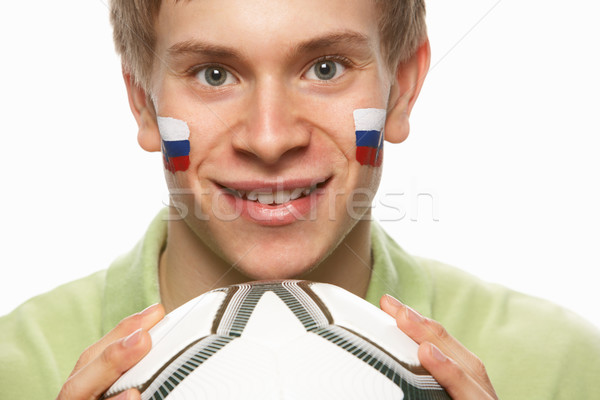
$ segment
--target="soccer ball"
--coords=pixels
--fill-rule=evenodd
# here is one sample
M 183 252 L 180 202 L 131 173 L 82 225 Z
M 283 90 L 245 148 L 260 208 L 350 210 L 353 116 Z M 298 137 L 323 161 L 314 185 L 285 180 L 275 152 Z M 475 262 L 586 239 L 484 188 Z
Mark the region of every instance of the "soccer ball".
M 398 329 L 393 318 L 364 300 L 334 285 L 294 280 L 245 283 L 211 291 L 196 298 L 170 313 L 150 331 L 153 343 L 151 351 L 136 365 L 122 376 L 105 394 L 105 399 L 129 388 L 138 388 L 144 400 L 237 399 L 361 399 L 450 399 L 447 394 L 419 363 L 416 343 Z

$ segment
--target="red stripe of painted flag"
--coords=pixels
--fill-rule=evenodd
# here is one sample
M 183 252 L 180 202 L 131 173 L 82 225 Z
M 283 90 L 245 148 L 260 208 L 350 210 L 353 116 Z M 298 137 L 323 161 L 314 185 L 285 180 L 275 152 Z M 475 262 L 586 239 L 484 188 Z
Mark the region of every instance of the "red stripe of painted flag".
M 370 147 L 363 146 L 359 146 L 356 150 L 356 158 L 358 162 L 362 165 L 368 165 L 376 167 L 380 167 L 382 165 L 383 157 L 383 149 L 374 148 Z
M 164 167 L 172 173 L 180 171 L 186 171 L 189 167 L 190 163 L 189 156 L 171 157 L 163 156 Z

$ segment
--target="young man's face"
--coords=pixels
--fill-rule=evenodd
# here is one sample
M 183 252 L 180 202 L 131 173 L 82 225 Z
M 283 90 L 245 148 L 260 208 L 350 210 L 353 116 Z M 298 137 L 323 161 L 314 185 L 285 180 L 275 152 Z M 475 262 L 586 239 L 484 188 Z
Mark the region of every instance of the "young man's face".
M 354 111 L 360 109 L 386 109 L 392 81 L 381 52 L 377 13 L 371 0 L 204 0 L 178 2 L 164 1 L 157 20 L 157 60 L 154 64 L 151 91 L 157 115 L 162 122 L 161 132 L 169 168 L 165 172 L 169 188 L 186 224 L 199 240 L 200 245 L 252 278 L 289 277 L 300 275 L 325 259 L 366 213 L 379 183 L 382 167 L 371 165 L 357 154 L 357 139 Z M 183 138 L 183 149 L 171 151 L 169 141 L 177 139 L 187 123 L 190 139 Z M 189 166 L 187 162 L 185 140 L 189 140 Z

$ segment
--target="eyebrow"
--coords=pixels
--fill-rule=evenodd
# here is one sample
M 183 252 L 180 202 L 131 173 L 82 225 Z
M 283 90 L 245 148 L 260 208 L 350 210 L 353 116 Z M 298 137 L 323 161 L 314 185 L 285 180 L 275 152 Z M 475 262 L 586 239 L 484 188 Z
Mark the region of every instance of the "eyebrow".
M 362 49 L 369 49 L 369 39 L 366 35 L 353 31 L 342 31 L 340 32 L 335 32 L 312 38 L 293 47 L 289 53 L 289 58 L 293 58 L 305 53 L 312 53 L 341 46 L 345 48 Z M 247 58 L 239 51 L 231 47 L 213 44 L 195 40 L 185 40 L 172 45 L 167 51 L 168 59 L 176 59 L 187 56 L 200 55 L 211 58 L 224 59 L 243 60 Z
M 178 58 L 190 55 L 203 55 L 216 58 L 233 58 L 240 59 L 244 58 L 239 52 L 232 48 L 193 40 L 188 40 L 179 42 L 173 45 L 166 51 L 169 58 Z
M 340 32 L 335 32 L 323 36 L 310 39 L 294 47 L 290 55 L 295 55 L 305 53 L 311 53 L 326 49 L 340 46 L 354 48 L 369 48 L 369 39 L 366 35 L 353 31 L 344 31 Z

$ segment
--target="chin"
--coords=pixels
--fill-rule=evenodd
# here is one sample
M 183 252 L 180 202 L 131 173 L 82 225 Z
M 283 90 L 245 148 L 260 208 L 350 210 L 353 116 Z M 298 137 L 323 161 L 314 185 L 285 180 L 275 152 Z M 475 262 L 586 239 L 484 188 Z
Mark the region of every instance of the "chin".
M 318 263 L 319 257 L 314 257 L 314 259 L 306 259 L 305 255 L 302 260 L 295 259 L 291 260 L 287 257 L 275 257 L 271 260 L 265 260 L 265 258 L 258 260 L 252 265 L 246 265 L 242 264 L 235 267 L 250 280 L 292 279 L 299 278 L 306 275 L 315 268 Z

